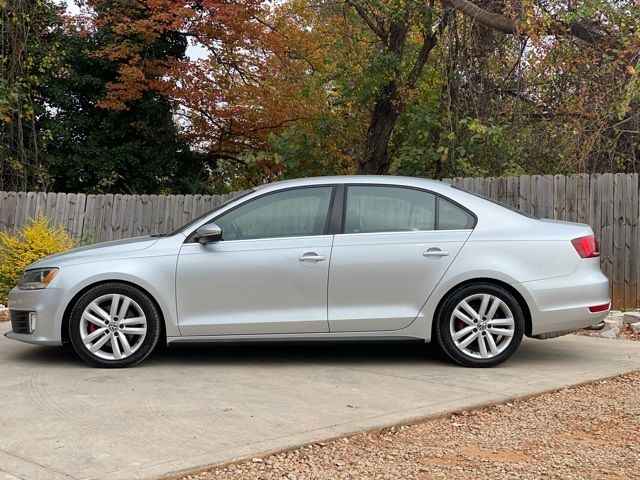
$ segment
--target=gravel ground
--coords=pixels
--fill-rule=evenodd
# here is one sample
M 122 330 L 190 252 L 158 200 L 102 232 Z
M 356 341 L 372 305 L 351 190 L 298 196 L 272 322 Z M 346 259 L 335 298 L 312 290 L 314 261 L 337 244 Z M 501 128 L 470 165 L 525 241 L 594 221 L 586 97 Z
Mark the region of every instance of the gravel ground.
M 536 479 L 638 479 L 640 474 L 640 372 L 583 386 L 570 388 L 524 400 L 457 414 L 409 426 L 403 426 L 313 445 L 290 451 L 214 468 L 205 472 L 184 476 L 180 480 L 282 479 L 296 480 L 363 479 L 492 479 L 501 478 Z
M 629 325 L 630 324 L 624 324 L 621 332 L 619 336 L 615 340 L 625 340 L 640 341 L 640 333 L 633 333 Z M 599 337 L 598 331 L 592 330 L 579 330 L 574 333 L 575 334 L 583 336 Z

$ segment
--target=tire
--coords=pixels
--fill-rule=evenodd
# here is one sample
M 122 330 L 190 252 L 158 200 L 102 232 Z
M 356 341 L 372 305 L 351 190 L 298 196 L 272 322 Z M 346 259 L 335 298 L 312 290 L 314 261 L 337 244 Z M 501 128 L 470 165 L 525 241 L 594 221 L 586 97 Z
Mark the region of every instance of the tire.
M 436 322 L 435 333 L 440 347 L 452 360 L 466 367 L 493 367 L 509 359 L 515 352 L 521 343 L 524 333 L 524 316 L 518 301 L 505 289 L 496 285 L 487 283 L 474 283 L 460 287 L 449 294 L 440 309 Z
M 125 283 L 115 282 L 107 282 L 91 288 L 78 299 L 71 312 L 69 324 L 69 336 L 74 349 L 83 360 L 94 367 L 109 368 L 119 368 L 132 366 L 142 361 L 151 353 L 158 342 L 161 331 L 161 316 L 154 302 L 146 293 L 135 287 Z

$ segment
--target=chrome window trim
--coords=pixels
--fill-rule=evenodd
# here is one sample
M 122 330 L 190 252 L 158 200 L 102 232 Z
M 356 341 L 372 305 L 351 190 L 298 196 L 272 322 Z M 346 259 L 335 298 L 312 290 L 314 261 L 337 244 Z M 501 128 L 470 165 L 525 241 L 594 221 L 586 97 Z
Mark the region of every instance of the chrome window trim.
M 468 208 L 456 201 L 440 193 L 435 191 L 414 186 L 380 183 L 344 183 L 344 189 L 342 211 L 342 221 L 340 231 L 336 234 L 343 235 L 367 235 L 385 233 L 406 233 L 417 232 L 422 233 L 426 232 L 463 231 L 473 231 L 477 225 L 478 221 L 477 215 Z M 439 200 L 442 199 L 447 201 L 460 208 L 471 216 L 474 220 L 472 227 L 463 229 L 452 229 L 442 230 L 435 228 L 432 230 L 406 231 L 374 232 L 352 233 L 345 233 L 346 211 L 348 199 L 348 191 L 351 186 L 357 187 L 366 186 L 375 187 L 400 188 L 414 190 L 435 195 L 435 213 L 434 226 L 437 227 L 439 218 Z
M 303 185 L 299 186 L 287 187 L 280 189 L 268 191 L 260 195 L 253 196 L 234 206 L 219 213 L 213 217 L 206 220 L 202 223 L 196 226 L 187 236 L 184 243 L 199 243 L 193 239 L 199 227 L 215 221 L 222 216 L 233 211 L 238 208 L 255 200 L 271 195 L 288 191 L 316 188 L 332 188 L 331 196 L 328 208 L 327 216 L 323 233 L 319 235 L 314 235 L 278 237 L 267 237 L 256 239 L 228 240 L 227 242 L 249 241 L 256 240 L 261 240 L 284 239 L 309 237 L 313 238 L 327 235 L 330 228 L 331 219 L 338 190 L 338 185 L 334 183 L 325 184 Z M 226 241 L 224 239 L 220 241 Z

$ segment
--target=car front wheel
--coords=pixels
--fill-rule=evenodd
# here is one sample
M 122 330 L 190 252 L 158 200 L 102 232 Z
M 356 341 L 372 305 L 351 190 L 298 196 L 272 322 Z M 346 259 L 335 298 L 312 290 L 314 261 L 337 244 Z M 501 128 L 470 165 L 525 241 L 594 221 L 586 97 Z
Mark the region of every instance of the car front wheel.
M 82 359 L 93 366 L 111 368 L 131 366 L 143 360 L 151 353 L 158 341 L 160 334 L 160 317 L 157 307 L 147 294 L 128 284 L 116 282 L 109 282 L 91 288 L 81 296 L 72 310 L 69 325 L 70 340 L 75 350 Z
M 469 367 L 490 367 L 502 363 L 514 354 L 522 340 L 524 332 L 524 317 L 518 301 L 506 290 L 496 285 L 483 283 L 475 283 L 461 287 L 450 294 L 444 302 L 437 318 L 436 335 L 438 342 L 446 354 L 459 364 Z

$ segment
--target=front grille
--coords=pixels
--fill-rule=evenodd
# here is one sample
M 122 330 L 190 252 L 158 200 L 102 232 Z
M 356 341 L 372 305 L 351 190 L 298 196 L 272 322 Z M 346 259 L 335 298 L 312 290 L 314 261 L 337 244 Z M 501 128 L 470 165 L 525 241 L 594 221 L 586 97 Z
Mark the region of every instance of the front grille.
M 10 314 L 12 330 L 14 333 L 25 334 L 29 334 L 29 311 L 22 311 L 10 310 Z

